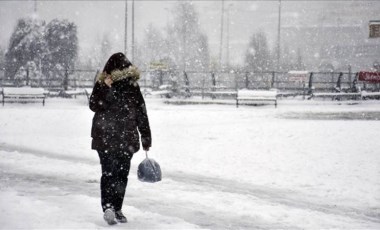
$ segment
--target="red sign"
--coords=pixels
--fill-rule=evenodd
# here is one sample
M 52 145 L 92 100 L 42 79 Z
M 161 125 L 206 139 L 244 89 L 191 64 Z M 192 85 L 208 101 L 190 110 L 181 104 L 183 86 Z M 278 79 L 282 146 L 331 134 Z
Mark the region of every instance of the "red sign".
M 359 80 L 362 81 L 374 83 L 380 83 L 380 72 L 370 72 L 363 71 L 359 72 Z

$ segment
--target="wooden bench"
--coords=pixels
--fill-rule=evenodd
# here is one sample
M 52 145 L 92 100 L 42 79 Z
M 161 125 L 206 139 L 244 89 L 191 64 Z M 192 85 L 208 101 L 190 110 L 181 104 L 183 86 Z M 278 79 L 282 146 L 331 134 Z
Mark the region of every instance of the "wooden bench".
M 361 92 L 361 99 L 375 98 L 379 100 L 380 94 L 379 90 L 380 91 L 379 87 L 380 81 L 380 71 L 379 69 L 376 71 L 362 71 L 357 74 L 358 76 L 358 80 L 364 83 L 364 88 Z M 375 84 L 375 86 L 376 88 L 374 92 L 373 89 L 371 91 L 367 91 L 366 83 L 367 84 Z
M 45 97 L 46 99 L 45 90 L 42 88 L 38 88 L 23 87 L 19 88 L 3 88 L 2 91 L 2 103 L 4 107 L 5 101 L 5 100 L 15 102 L 33 102 L 37 100 L 42 100 L 43 107 L 45 104 Z
M 339 100 L 345 97 L 354 98 L 359 98 L 361 97 L 361 93 L 359 92 L 355 93 L 355 92 L 320 92 L 316 93 L 312 93 L 309 97 L 308 99 L 311 99 L 317 97 L 327 98 L 331 98 L 333 100 Z
M 277 107 L 277 91 L 275 90 L 238 90 L 237 92 L 236 103 L 236 107 L 240 106 L 239 105 L 239 102 L 247 102 L 243 104 L 245 104 L 249 103 L 250 104 L 256 104 L 252 102 L 274 102 L 275 108 Z
M 380 92 L 373 92 L 361 91 L 361 99 L 365 99 L 370 97 L 374 97 L 379 98 L 380 96 Z
M 156 96 L 160 96 L 162 99 L 162 97 L 169 98 L 173 97 L 173 93 L 172 86 L 170 85 L 160 85 L 158 90 L 153 91 L 149 92 L 149 95 Z
M 161 90 L 157 91 L 152 91 L 148 93 L 147 94 L 147 95 L 158 96 L 166 98 L 171 98 L 173 93 L 171 92 L 173 91 L 167 90 Z
M 77 89 L 67 90 L 63 91 L 63 94 L 66 95 L 71 98 L 73 97 L 76 98 L 78 96 L 83 95 L 87 96 L 88 94 L 88 90 L 84 88 L 81 88 Z
M 208 93 L 210 94 L 212 99 L 221 98 L 236 98 L 237 93 L 235 92 L 237 91 L 212 91 Z

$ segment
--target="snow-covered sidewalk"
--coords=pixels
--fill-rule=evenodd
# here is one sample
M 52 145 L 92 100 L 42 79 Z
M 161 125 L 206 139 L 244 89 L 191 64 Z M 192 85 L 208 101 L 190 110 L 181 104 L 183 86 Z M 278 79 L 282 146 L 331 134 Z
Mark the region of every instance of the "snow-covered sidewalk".
M 371 102 L 354 105 L 304 102 L 294 103 L 284 103 L 276 109 L 272 106 L 242 107 L 238 109 L 229 105 L 198 105 L 184 106 L 166 105 L 156 99 L 146 99 L 153 133 L 153 145 L 150 156 L 159 162 L 163 171 L 163 181 L 155 184 L 140 183 L 136 178 L 137 164 L 143 160 L 144 154 L 138 153 L 134 156 L 124 207 L 129 223 L 116 225 L 111 228 L 150 229 L 258 229 L 289 228 L 314 229 L 319 228 L 380 229 L 380 158 L 378 154 L 380 143 L 377 139 L 380 128 L 380 103 Z M 99 184 L 100 168 L 96 152 L 91 150 L 89 133 L 93 114 L 82 100 L 53 100 L 48 100 L 44 108 L 35 104 L 8 104 L 0 109 L 0 202 L 1 206 L 0 229 L 24 228 L 110 228 L 102 219 L 99 195 Z

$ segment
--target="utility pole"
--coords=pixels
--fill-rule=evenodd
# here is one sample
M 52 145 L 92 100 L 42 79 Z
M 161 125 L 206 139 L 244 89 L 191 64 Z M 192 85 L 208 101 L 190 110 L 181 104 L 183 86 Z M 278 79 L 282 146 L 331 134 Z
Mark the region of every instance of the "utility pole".
M 187 51 L 187 24 L 185 22 L 181 22 L 183 23 L 182 28 L 183 29 L 182 33 L 183 37 L 182 36 L 183 42 L 183 70 L 187 78 L 186 70 L 187 64 L 187 57 L 186 59 Z M 184 5 L 183 4 L 182 6 L 182 10 L 185 15 L 186 9 Z
M 187 61 L 186 57 L 187 53 L 187 34 L 186 36 L 187 30 L 186 23 L 183 23 L 183 67 L 184 71 L 186 71 Z
M 128 32 L 127 34 L 128 24 L 128 0 L 125 0 L 125 27 L 124 42 L 124 51 L 125 56 L 127 56 L 127 52 L 128 46 L 127 40 Z
M 221 19 L 221 27 L 220 42 L 219 59 L 219 64 L 221 68 L 222 66 L 222 59 L 223 37 L 223 32 L 224 16 L 224 0 L 222 0 L 222 4 Z
M 226 40 L 227 44 L 226 59 L 226 66 L 229 71 L 230 64 L 229 60 L 230 52 L 229 53 L 230 49 L 230 43 L 229 45 L 230 36 L 230 30 L 229 32 L 230 26 L 230 10 L 233 5 L 232 3 L 228 5 L 227 18 L 227 42 Z
M 39 55 L 37 55 L 39 59 L 38 62 L 38 66 L 39 70 L 38 72 L 40 81 L 41 83 L 42 71 L 42 60 L 41 62 L 42 57 Z M 38 6 L 37 1 L 38 0 L 34 0 L 34 1 L 33 18 L 37 17 L 37 9 L 38 11 L 37 4 Z M 27 80 L 27 85 L 29 85 L 29 67 L 28 65 L 27 75 L 28 79 Z
M 279 7 L 278 24 L 278 30 L 277 47 L 277 71 L 279 71 L 280 65 L 281 46 L 280 47 L 281 31 L 281 0 L 279 0 Z
M 132 63 L 134 63 L 135 51 L 135 40 L 134 27 L 135 21 L 134 23 L 135 13 L 135 9 L 133 8 L 135 8 L 134 4 L 135 6 L 135 2 L 136 1 L 132 0 L 132 55 L 131 60 L 132 58 Z

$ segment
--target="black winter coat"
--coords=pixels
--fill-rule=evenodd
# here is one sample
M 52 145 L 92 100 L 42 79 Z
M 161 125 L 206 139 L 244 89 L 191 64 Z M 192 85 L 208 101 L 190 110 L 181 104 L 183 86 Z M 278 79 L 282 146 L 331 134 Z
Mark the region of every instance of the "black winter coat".
M 138 151 L 140 147 L 139 135 L 138 131 L 140 132 L 142 145 L 144 147 L 150 147 L 152 139 L 145 103 L 138 84 L 130 78 L 125 78 L 113 82 L 112 87 L 109 87 L 103 83 L 97 81 L 93 89 L 90 99 L 90 109 L 95 112 L 93 119 L 91 134 L 92 140 L 92 149 L 101 150 L 121 151 L 126 154 L 132 154 Z

